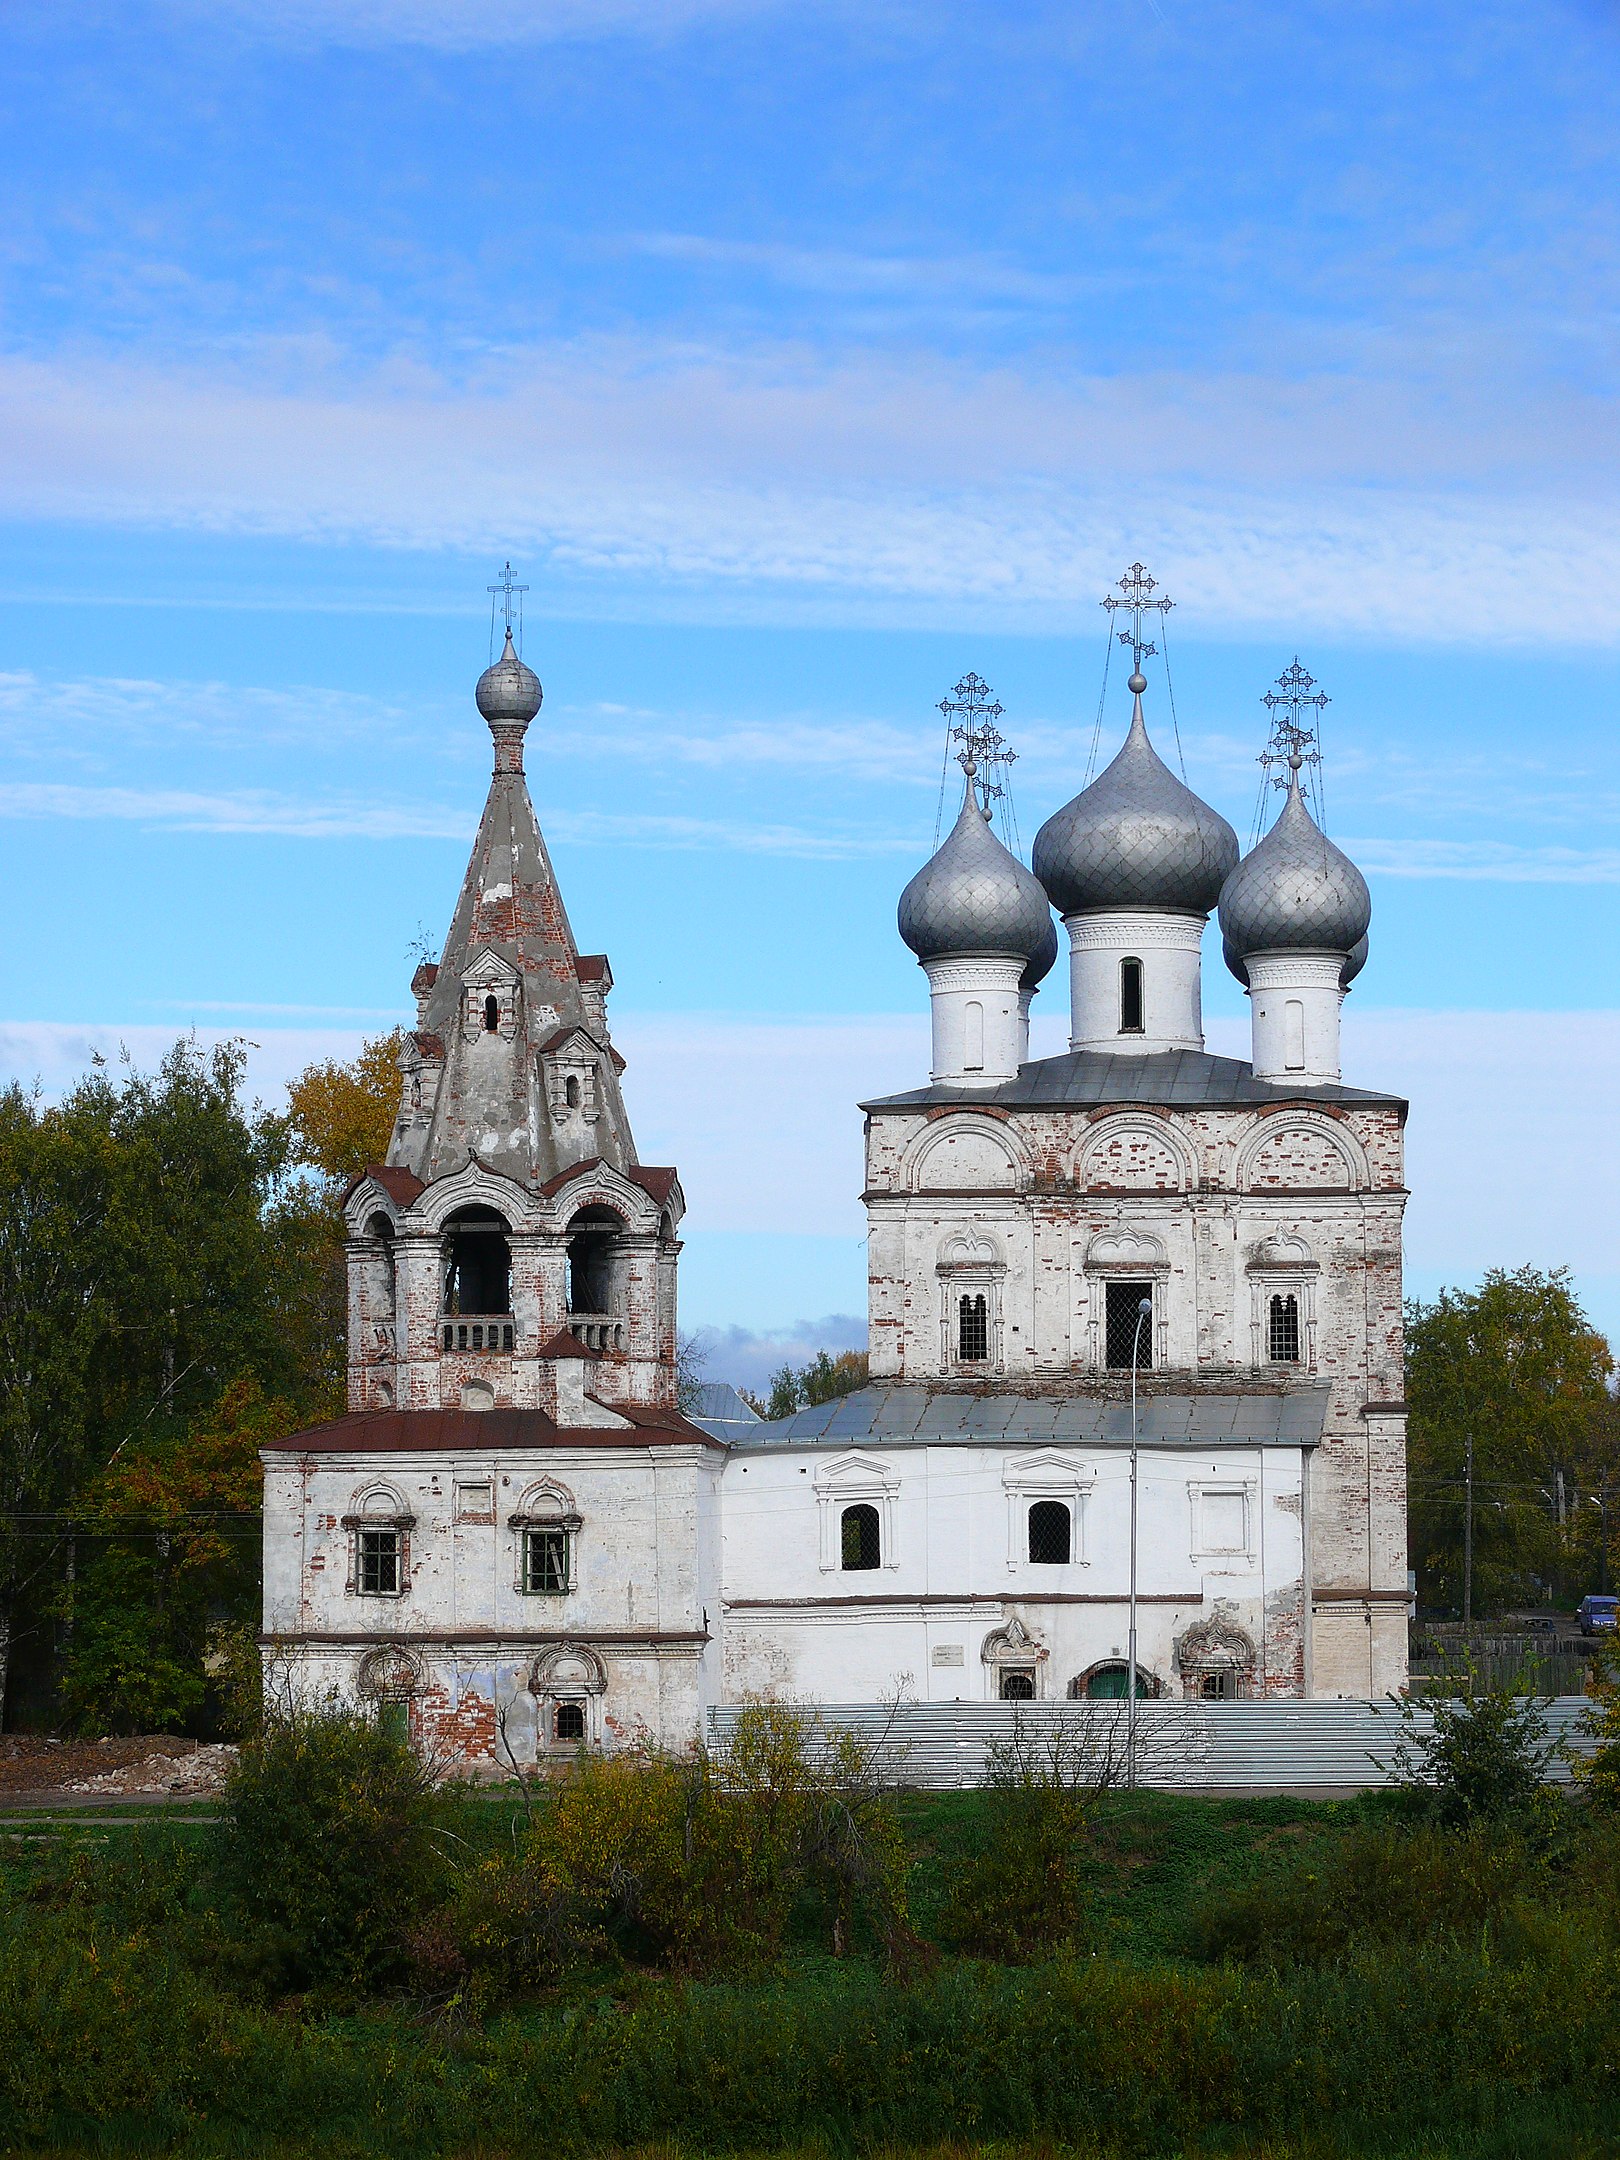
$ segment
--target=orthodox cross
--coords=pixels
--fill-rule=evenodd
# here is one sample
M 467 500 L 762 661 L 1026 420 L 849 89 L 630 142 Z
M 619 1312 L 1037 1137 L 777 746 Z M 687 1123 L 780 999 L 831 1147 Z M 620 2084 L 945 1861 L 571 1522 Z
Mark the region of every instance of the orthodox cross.
M 1152 598 L 1158 583 L 1137 561 L 1118 582 L 1119 598 L 1110 593 L 1101 603 L 1112 619 L 1114 611 L 1123 610 L 1130 615 L 1130 628 L 1120 628 L 1117 634 L 1121 643 L 1130 645 L 1133 651 L 1133 690 L 1136 686 L 1135 678 L 1140 678 L 1142 658 L 1157 654 L 1157 644 L 1143 638 L 1143 616 L 1149 613 L 1158 613 L 1162 619 L 1175 604 L 1167 597 Z
M 511 565 L 509 559 L 504 566 L 501 579 L 487 588 L 492 597 L 492 634 L 495 615 L 499 612 L 509 633 L 513 630 L 514 620 L 513 596 L 525 594 L 529 588 L 526 584 L 514 582 Z M 521 600 L 516 613 L 519 640 L 521 640 Z M 496 596 L 500 596 L 498 605 Z
M 1302 766 L 1320 767 L 1321 754 L 1318 742 L 1320 712 L 1330 700 L 1324 693 L 1312 694 L 1316 681 L 1296 659 L 1276 680 L 1277 690 L 1266 693 L 1262 700 L 1272 715 L 1272 736 L 1258 760 L 1274 786 L 1287 787 L 1289 775 L 1298 772 Z M 1302 717 L 1308 711 L 1316 716 L 1315 723 Z M 1287 772 L 1273 771 L 1278 767 L 1287 767 Z
M 1017 758 L 995 724 L 1005 710 L 982 679 L 970 672 L 937 707 L 948 720 L 948 741 L 960 744 L 958 760 L 970 781 L 974 782 L 982 811 L 988 817 L 993 802 L 1006 796 L 1006 786 L 996 775 L 1005 772 Z

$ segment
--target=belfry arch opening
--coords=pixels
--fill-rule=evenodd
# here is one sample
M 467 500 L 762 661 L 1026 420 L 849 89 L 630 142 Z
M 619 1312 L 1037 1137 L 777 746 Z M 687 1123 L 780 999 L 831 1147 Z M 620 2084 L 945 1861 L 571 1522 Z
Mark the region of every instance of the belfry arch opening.
M 606 1318 L 623 1314 L 625 1298 L 624 1222 L 614 1211 L 600 1205 L 582 1209 L 570 1223 L 567 1244 L 569 1317 Z
M 506 1221 L 492 1209 L 464 1208 L 452 1215 L 445 1224 L 441 1244 L 444 1315 L 455 1317 L 466 1315 L 508 1315 L 511 1310 L 510 1283 L 511 1260 Z
M 395 1317 L 396 1277 L 393 1224 L 386 1215 L 379 1212 L 372 1215 L 365 1224 L 364 1236 L 369 1248 L 365 1274 L 366 1317 L 376 1323 L 390 1323 Z

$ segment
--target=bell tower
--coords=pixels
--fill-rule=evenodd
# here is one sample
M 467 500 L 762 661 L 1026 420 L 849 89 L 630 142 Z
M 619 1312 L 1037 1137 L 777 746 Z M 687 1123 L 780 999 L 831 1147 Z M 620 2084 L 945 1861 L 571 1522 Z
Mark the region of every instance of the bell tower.
M 639 1164 L 622 1093 L 624 1062 L 612 1044 L 605 1005 L 613 978 L 605 956 L 579 953 L 527 786 L 524 741 L 544 702 L 541 682 L 521 657 L 509 565 L 502 583 L 503 646 L 476 685 L 476 704 L 493 737 L 494 774 L 441 958 L 418 967 L 412 983 L 418 1018 L 401 1051 L 401 1100 L 386 1162 L 367 1171 L 349 1193 L 349 1409 L 543 1409 L 567 1426 L 616 1421 L 608 1404 L 674 1405 L 677 1230 L 684 1204 L 675 1171 Z

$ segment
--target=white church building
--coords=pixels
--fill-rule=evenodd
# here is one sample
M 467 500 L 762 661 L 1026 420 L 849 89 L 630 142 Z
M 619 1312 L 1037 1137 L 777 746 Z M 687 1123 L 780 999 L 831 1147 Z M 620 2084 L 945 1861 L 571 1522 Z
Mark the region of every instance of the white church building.
M 1373 1698 L 1405 1683 L 1407 1597 L 1401 1287 L 1404 1103 L 1341 1081 L 1340 1005 L 1367 952 L 1368 887 L 1307 806 L 1309 678 L 1295 668 L 1273 701 L 1282 811 L 1252 850 L 1163 763 L 1147 735 L 1141 618 L 1152 585 L 1137 568 L 1124 582 L 1134 660 L 1128 733 L 1107 769 L 1040 827 L 1030 870 L 998 839 L 989 814 L 1001 745 L 974 677 L 959 688 L 965 790 L 954 827 L 901 895 L 898 929 L 928 978 L 934 1049 L 925 1085 L 865 1103 L 871 1385 L 782 1422 L 694 1421 L 677 1406 L 676 1285 L 684 1197 L 675 1171 L 638 1162 L 607 1017 L 608 961 L 579 953 L 528 794 L 521 751 L 542 687 L 508 640 L 476 692 L 496 745 L 493 782 L 441 960 L 419 970 L 391 1149 L 348 1194 L 349 1412 L 266 1449 L 264 1647 L 281 1685 L 377 1702 L 433 1751 L 476 1772 L 590 1745 L 690 1744 L 714 1706 L 763 1693 L 819 1702 L 1049 1700 L 1126 1691 L 1135 1420 L 1138 1686 L 1159 1697 Z M 1205 1051 L 1199 987 L 1205 926 L 1218 907 L 1225 958 L 1251 1000 L 1252 1057 Z M 1059 1057 L 1028 1058 L 1029 1004 L 1058 957 L 1054 909 L 1068 934 L 1071 1043 Z

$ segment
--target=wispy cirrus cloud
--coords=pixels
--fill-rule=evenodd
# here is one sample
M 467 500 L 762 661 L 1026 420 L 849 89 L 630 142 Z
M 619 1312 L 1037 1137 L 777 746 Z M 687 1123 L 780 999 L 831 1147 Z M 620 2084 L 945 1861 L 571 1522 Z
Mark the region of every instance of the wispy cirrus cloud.
M 1341 843 L 1364 870 L 1393 877 L 1547 884 L 1606 885 L 1620 883 L 1620 848 L 1579 849 L 1555 845 L 1527 846 L 1488 841 L 1453 841 L 1423 838 L 1388 840 L 1354 836 Z

